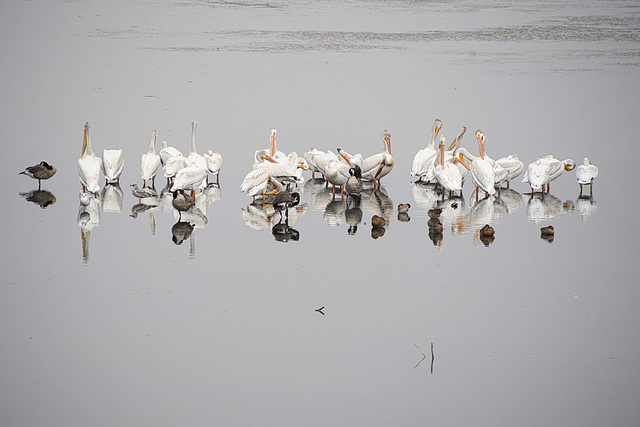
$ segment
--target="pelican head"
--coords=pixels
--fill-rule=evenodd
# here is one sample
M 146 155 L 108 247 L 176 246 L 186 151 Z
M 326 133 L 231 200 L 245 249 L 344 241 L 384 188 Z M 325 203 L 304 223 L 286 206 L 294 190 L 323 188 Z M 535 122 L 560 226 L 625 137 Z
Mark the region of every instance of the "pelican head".
M 381 135 L 381 137 L 383 145 L 383 151 L 390 154 L 391 152 L 391 132 L 387 130 L 384 130 Z
M 191 124 L 192 130 L 193 128 L 194 132 L 197 127 L 197 121 L 198 120 L 194 119 Z
M 478 142 L 480 155 L 481 158 L 484 159 L 484 151 L 486 143 L 486 137 L 483 131 L 481 130 L 477 130 L 476 133 L 476 137 Z
M 442 121 L 439 119 L 435 119 L 432 125 L 431 138 L 431 142 L 432 140 L 435 145 L 435 141 L 442 127 Z
M 461 126 L 461 127 L 456 137 L 452 142 L 447 151 L 451 151 L 460 146 L 461 141 L 467 129 L 466 126 Z

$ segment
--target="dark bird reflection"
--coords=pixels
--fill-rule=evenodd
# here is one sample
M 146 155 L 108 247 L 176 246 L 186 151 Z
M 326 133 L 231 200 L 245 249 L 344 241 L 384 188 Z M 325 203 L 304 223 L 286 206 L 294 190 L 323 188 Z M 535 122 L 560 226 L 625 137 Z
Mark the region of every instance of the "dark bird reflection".
M 348 232 L 349 235 L 356 235 L 358 225 L 362 222 L 363 216 L 363 210 L 359 207 L 360 203 L 360 198 L 356 199 L 351 199 L 351 202 L 347 202 L 347 208 L 345 211 L 345 219 L 349 227 Z
M 82 253 L 83 262 L 86 264 L 89 260 L 89 252 L 90 240 L 93 229 L 99 225 L 100 221 L 100 199 L 93 194 L 81 192 L 80 195 L 80 204 L 77 218 L 77 222 L 81 229 Z
M 102 208 L 103 212 L 122 213 L 123 209 L 124 192 L 118 183 L 110 183 L 105 185 L 102 192 L 101 196 L 102 202 Z
M 138 184 L 131 184 L 132 189 L 131 191 L 134 196 L 138 198 L 139 203 L 132 206 L 130 216 L 136 219 L 139 213 L 148 212 L 150 228 L 152 235 L 155 235 L 156 229 L 155 213 L 159 208 L 160 204 L 160 200 L 156 191 L 155 188 L 147 187 L 138 188 Z
M 575 203 L 575 208 L 577 212 L 585 223 L 587 221 L 588 217 L 595 214 L 597 210 L 597 206 L 593 196 L 588 196 L 584 195 L 578 197 Z
M 171 230 L 172 236 L 172 240 L 176 245 L 180 245 L 193 234 L 194 226 L 187 222 L 179 221 L 172 226 Z
M 56 203 L 57 199 L 52 193 L 46 190 L 42 190 L 38 189 L 27 192 L 20 192 L 19 194 L 23 197 L 29 202 L 35 203 L 44 209 Z
M 283 242 L 288 242 L 291 240 L 298 241 L 300 237 L 299 231 L 293 228 L 288 225 L 288 218 L 285 218 L 283 223 L 282 218 L 279 222 L 273 226 L 272 230 L 272 234 L 276 241 Z

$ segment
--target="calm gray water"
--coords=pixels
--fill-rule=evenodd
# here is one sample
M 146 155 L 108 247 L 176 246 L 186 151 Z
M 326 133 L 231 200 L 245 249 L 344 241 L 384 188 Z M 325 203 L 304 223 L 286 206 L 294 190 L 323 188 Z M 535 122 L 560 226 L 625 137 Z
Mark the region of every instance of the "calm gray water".
M 0 291 L 1 424 L 14 426 L 163 425 L 413 425 L 640 426 L 638 239 L 638 203 L 632 178 L 638 156 L 637 119 L 640 112 L 640 5 L 635 1 L 343 1 L 207 1 L 139 2 L 3 1 L 0 5 L 0 46 L 2 57 L 0 136 L 6 160 L 1 170 L 5 238 Z M 592 199 L 580 199 L 574 171 L 553 182 L 550 196 L 530 198 L 519 178 L 496 202 L 476 202 L 468 182 L 456 210 L 445 202 L 443 238 L 429 238 L 427 210 L 438 203 L 430 188 L 413 184 L 409 174 L 414 154 L 426 145 L 432 120 L 441 118 L 449 142 L 462 124 L 469 128 L 462 145 L 477 153 L 474 131 L 481 128 L 488 137 L 488 151 L 494 159 L 516 152 L 526 164 L 547 153 L 581 162 L 585 155 L 600 168 Z M 301 185 L 302 205 L 291 211 L 289 224 L 299 232 L 299 241 L 277 242 L 270 230 L 278 218 L 238 191 L 256 149 L 268 146 L 270 128 L 278 128 L 278 146 L 284 152 L 342 148 L 367 155 L 379 151 L 381 130 L 390 129 L 395 167 L 380 189 L 362 196 L 362 221 L 352 235 L 345 203 L 333 200 L 319 181 Z M 141 183 L 138 159 L 148 148 L 150 133 L 188 153 L 192 119 L 198 119 L 198 150 L 216 150 L 225 156 L 219 184 L 198 197 L 204 217 L 179 246 L 172 241 L 177 215 L 166 202 L 146 211 L 131 194 L 129 184 Z M 124 148 L 126 163 L 120 189 L 111 188 L 97 201 L 81 208 L 77 166 L 85 121 L 92 122 L 93 149 Z M 17 173 L 43 159 L 57 166 L 58 174 L 42 184 L 45 209 L 26 199 L 38 183 Z M 389 219 L 383 235 L 372 239 L 371 217 L 374 213 Z M 496 229 L 495 240 L 486 246 L 476 233 L 487 222 Z M 552 224 L 557 232 L 552 243 L 540 238 L 540 227 Z M 397 204 L 410 202 L 409 222 L 398 221 Z

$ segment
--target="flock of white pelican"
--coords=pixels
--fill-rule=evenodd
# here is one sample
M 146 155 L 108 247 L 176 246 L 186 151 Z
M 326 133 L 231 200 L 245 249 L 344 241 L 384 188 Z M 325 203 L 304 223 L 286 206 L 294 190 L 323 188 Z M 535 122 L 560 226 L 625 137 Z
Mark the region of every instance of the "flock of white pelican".
M 437 118 L 433 123 L 428 144 L 415 155 L 410 174 L 423 183 L 438 184 L 444 198 L 447 191 L 451 197 L 460 191 L 469 174 L 477 196 L 481 190 L 487 197 L 498 193 L 504 184 L 509 188 L 510 182 L 524 172 L 522 182 L 528 184 L 532 193 L 549 191 L 551 182 L 567 171 L 575 170 L 581 193 L 583 185 L 590 185 L 590 193 L 599 169 L 585 158 L 583 164 L 577 167 L 572 159 L 559 160 L 550 155 L 538 158 L 525 169 L 523 162 L 514 154 L 494 160 L 486 152 L 487 137 L 482 130 L 476 131 L 478 156 L 460 145 L 467 129 L 463 125 L 451 144 L 447 148 L 445 136 L 440 134 L 443 122 Z M 303 172 L 310 169 L 313 177 L 318 173 L 333 187 L 333 195 L 338 190 L 355 198 L 362 192 L 363 181 L 373 182 L 373 189 L 380 188 L 381 180 L 393 170 L 395 162 L 391 152 L 391 132 L 385 130 L 380 134 L 381 150 L 365 158 L 361 153 L 351 154 L 342 148 L 323 151 L 312 148 L 300 157 L 296 152 L 284 153 L 278 150 L 276 140 L 277 130 L 271 129 L 269 147 L 256 150 L 250 172 L 246 176 L 239 188 L 249 196 L 265 198 L 304 181 Z M 185 156 L 176 148 L 163 143 L 159 153 L 156 152 L 157 130 L 152 132 L 148 151 L 141 155 L 140 170 L 144 190 L 149 180 L 154 189 L 156 176 L 162 167 L 171 192 L 190 191 L 193 198 L 196 190 L 207 187 L 210 173 L 215 175 L 218 184 L 223 155 L 209 150 L 203 154 L 198 153 L 196 145 L 197 121 L 191 123 L 191 144 L 189 153 Z M 90 125 L 88 121 L 84 127 L 82 155 L 78 162 L 78 174 L 84 192 L 97 193 L 100 189 L 100 174 L 104 176 L 106 183 L 118 183 L 124 168 L 124 154 L 122 149 L 104 149 L 100 158 L 94 153 L 91 141 Z M 21 172 L 39 181 L 51 178 L 57 169 L 44 161 Z
M 143 192 L 148 188 L 155 188 L 155 179 L 160 169 L 164 167 L 164 176 L 167 180 L 167 184 L 171 184 L 171 191 L 188 190 L 193 192 L 197 189 L 207 187 L 209 174 L 215 175 L 218 183 L 220 170 L 222 166 L 222 156 L 209 149 L 203 156 L 197 152 L 196 143 L 196 135 L 197 121 L 192 121 L 191 148 L 186 158 L 176 147 L 169 147 L 164 140 L 160 153 L 156 153 L 157 130 L 153 130 L 148 151 L 141 155 L 140 164 L 140 172 L 143 183 L 142 189 L 135 188 L 134 192 Z M 124 168 L 124 154 L 122 149 L 104 149 L 101 158 L 94 153 L 91 142 L 90 123 L 84 125 L 84 134 L 81 158 L 78 161 L 78 174 L 84 192 L 95 193 L 100 192 L 100 173 L 104 176 L 106 183 L 118 183 Z M 147 187 L 147 181 L 151 181 L 151 187 Z

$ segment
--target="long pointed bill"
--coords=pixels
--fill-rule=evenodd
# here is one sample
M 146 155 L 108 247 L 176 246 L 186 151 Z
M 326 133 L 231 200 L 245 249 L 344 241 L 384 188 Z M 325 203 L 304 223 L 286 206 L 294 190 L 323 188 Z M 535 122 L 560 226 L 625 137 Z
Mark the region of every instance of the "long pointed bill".
M 275 132 L 272 132 L 271 134 L 270 143 L 271 141 L 270 148 L 270 156 L 274 156 L 276 151 L 276 145 L 275 136 Z
M 350 154 L 339 148 L 337 150 L 340 155 L 347 163 L 351 164 Z
M 478 141 L 480 156 L 481 159 L 484 159 L 484 149 L 482 141 L 482 138 L 479 134 L 477 138 Z
M 469 166 L 465 161 L 462 153 L 460 153 L 458 159 L 463 166 L 468 170 L 470 171 L 470 167 Z
M 388 153 L 391 154 L 391 146 L 390 137 L 386 136 L 385 139 L 387 146 Z
M 87 144 L 87 129 L 85 126 L 83 140 L 82 152 L 82 156 L 84 156 L 86 150 Z

